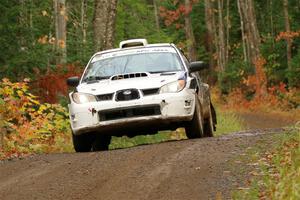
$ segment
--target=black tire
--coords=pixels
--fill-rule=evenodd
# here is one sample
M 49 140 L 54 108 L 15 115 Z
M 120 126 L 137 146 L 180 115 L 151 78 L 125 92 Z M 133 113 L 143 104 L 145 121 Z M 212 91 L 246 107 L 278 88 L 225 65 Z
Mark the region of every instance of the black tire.
M 92 150 L 95 151 L 105 151 L 109 149 L 109 147 L 111 140 L 111 136 L 105 135 L 97 135 L 95 140 L 92 146 Z
M 73 144 L 74 148 L 76 152 L 90 152 L 92 148 L 92 145 L 94 141 L 94 139 L 93 135 L 88 134 L 76 135 L 72 134 Z
M 196 98 L 195 109 L 193 118 L 190 122 L 189 121 L 185 127 L 186 135 L 189 139 L 191 139 L 199 138 L 203 137 L 203 117 L 202 119 L 200 104 L 198 98 Z
M 214 125 L 212 113 L 212 109 L 210 105 L 209 113 L 209 117 L 205 120 L 203 129 L 204 131 L 204 137 L 213 137 Z

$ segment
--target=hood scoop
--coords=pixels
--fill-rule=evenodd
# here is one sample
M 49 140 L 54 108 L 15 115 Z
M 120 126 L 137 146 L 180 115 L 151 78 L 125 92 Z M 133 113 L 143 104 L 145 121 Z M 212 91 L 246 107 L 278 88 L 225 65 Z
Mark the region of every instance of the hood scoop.
M 129 74 L 115 75 L 111 77 L 111 79 L 112 81 L 117 80 L 128 79 L 137 78 L 144 77 L 148 77 L 147 73 L 131 73 Z

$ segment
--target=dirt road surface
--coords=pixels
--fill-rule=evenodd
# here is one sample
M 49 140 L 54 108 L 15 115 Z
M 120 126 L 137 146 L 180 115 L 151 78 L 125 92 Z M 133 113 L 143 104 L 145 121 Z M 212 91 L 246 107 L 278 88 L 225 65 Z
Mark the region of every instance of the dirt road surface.
M 261 129 L 257 131 L 251 130 L 219 137 L 177 141 L 151 145 L 140 146 L 132 148 L 102 152 L 70 154 L 53 154 L 28 157 L 20 160 L 4 161 L 0 162 L 0 200 L 7 200 L 25 200 L 80 199 L 130 200 L 140 199 L 145 200 L 170 199 L 174 200 L 193 199 L 197 200 L 222 198 L 229 199 L 232 191 L 239 187 L 244 187 L 247 181 L 250 168 L 247 163 L 240 160 L 247 150 L 259 143 L 264 143 L 267 147 L 271 142 L 271 137 L 281 131 L 280 129 L 269 129 L 265 130 Z

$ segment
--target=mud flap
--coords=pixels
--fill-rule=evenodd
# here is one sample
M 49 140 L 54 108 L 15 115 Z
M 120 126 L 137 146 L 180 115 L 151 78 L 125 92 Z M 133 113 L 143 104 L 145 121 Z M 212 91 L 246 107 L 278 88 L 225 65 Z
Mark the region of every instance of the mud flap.
M 217 119 L 216 112 L 214 106 L 213 107 L 212 103 L 209 104 L 211 104 L 211 108 L 213 121 L 213 125 L 214 131 L 216 131 Z

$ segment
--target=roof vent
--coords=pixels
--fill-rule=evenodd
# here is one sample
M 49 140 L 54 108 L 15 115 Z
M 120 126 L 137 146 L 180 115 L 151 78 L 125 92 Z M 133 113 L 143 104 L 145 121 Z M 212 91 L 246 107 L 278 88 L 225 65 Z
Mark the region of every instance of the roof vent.
M 145 39 L 131 39 L 133 40 L 128 40 L 120 42 L 120 47 L 121 49 L 126 48 L 132 47 L 143 46 L 147 46 L 148 44 L 147 40 Z

